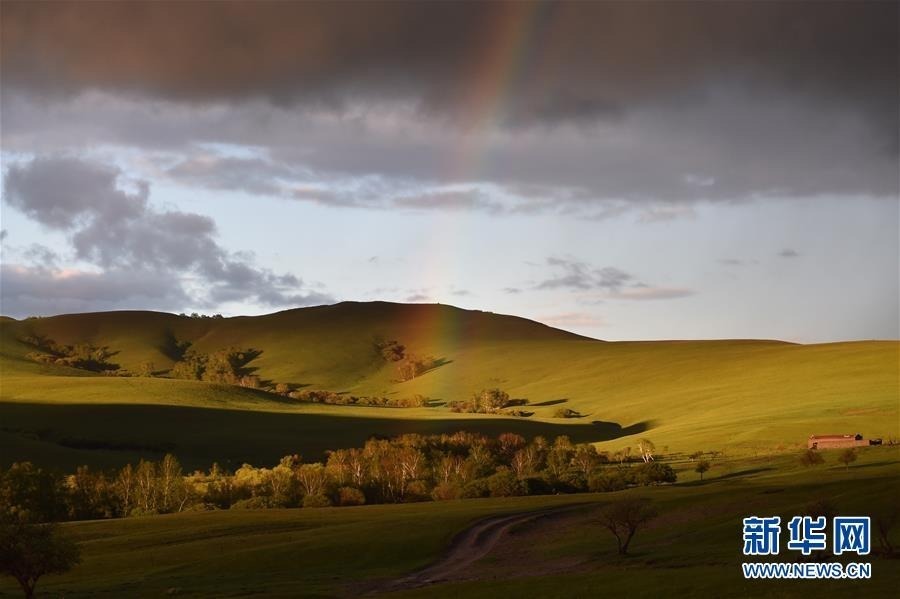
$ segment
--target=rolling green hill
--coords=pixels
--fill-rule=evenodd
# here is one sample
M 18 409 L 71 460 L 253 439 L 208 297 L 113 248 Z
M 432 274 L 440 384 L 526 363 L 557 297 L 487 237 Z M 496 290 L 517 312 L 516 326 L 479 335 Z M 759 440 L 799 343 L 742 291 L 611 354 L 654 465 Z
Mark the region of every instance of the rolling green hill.
M 89 463 L 114 464 L 172 450 L 188 464 L 202 466 L 214 460 L 270 462 L 289 452 L 317 459 L 325 449 L 360 444 L 370 435 L 471 429 L 494 433 L 509 429 L 529 436 L 567 434 L 579 441 L 596 441 L 606 450 L 635 444 L 636 435 L 652 438 L 663 451 L 727 450 L 734 453 L 764 453 L 802 446 L 808 434 L 860 432 L 869 437 L 900 437 L 900 344 L 894 340 L 808 345 L 752 340 L 628 342 L 605 342 L 582 337 L 524 319 L 439 305 L 409 305 L 374 302 L 303 308 L 258 317 L 194 318 L 154 312 L 108 312 L 0 322 L 0 452 L 6 460 L 27 459 L 55 464 Z M 446 407 L 405 409 L 312 405 L 245 388 L 163 378 L 121 378 L 35 363 L 25 356 L 34 349 L 19 340 L 36 333 L 65 344 L 88 343 L 118 352 L 110 360 L 131 371 L 150 361 L 162 372 L 173 365 L 166 349 L 172 338 L 191 342 L 198 351 L 209 352 L 231 346 L 262 352 L 249 364 L 263 380 L 363 395 L 405 397 L 420 394 L 442 401 L 465 399 L 482 388 L 499 387 L 531 403 L 532 418 L 454 414 Z M 395 366 L 385 362 L 374 346 L 377 338 L 398 340 L 412 353 L 440 358 L 444 364 L 410 381 L 397 383 Z M 552 416 L 560 406 L 579 411 L 581 418 L 557 419 Z

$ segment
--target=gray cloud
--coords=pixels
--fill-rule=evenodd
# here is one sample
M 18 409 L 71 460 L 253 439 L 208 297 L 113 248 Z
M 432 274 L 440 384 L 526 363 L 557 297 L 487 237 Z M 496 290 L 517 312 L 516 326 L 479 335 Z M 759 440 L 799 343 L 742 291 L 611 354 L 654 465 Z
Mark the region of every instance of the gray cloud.
M 254 265 L 245 257 L 227 251 L 216 241 L 216 223 L 208 216 L 178 211 L 160 211 L 149 205 L 149 183 L 135 182 L 136 192 L 130 193 L 121 188 L 123 176 L 117 168 L 62 156 L 38 158 L 9 167 L 5 180 L 4 198 L 7 203 L 48 228 L 66 232 L 76 258 L 103 268 L 103 274 L 82 274 L 72 280 L 45 266 L 54 263 L 38 252 L 29 257 L 44 263 L 44 268 L 27 268 L 6 273 L 18 277 L 19 287 L 3 287 L 4 298 L 11 293 L 25 294 L 15 289 L 41 288 L 36 280 L 44 276 L 47 288 L 56 287 L 64 293 L 82 293 L 75 296 L 59 295 L 63 306 L 66 299 L 89 302 L 94 298 L 81 292 L 87 286 L 75 283 L 95 281 L 122 298 L 125 288 L 136 280 L 130 273 L 157 273 L 149 279 L 165 282 L 166 290 L 151 295 L 137 288 L 134 294 L 149 299 L 182 300 L 190 295 L 177 272 L 203 290 L 192 296 L 194 304 L 215 305 L 225 302 L 253 300 L 271 306 L 320 304 L 332 301 L 326 294 L 305 290 L 302 281 L 291 274 L 277 274 Z
M 0 279 L 2 283 L 2 296 L 3 314 L 17 317 L 118 309 L 148 309 L 178 311 L 192 304 L 192 299 L 186 294 L 177 280 L 173 281 L 171 276 L 156 271 L 112 270 L 101 272 L 90 272 L 3 263 L 0 267 Z
M 792 258 L 799 257 L 800 254 L 795 250 L 790 248 L 785 248 L 778 253 L 778 256 L 782 258 Z
M 653 287 L 646 285 L 640 284 L 629 288 L 615 291 L 608 295 L 611 299 L 632 300 L 660 300 L 681 298 L 690 296 L 696 294 L 693 290 L 685 288 Z
M 543 290 L 561 288 L 579 290 L 602 289 L 616 291 L 634 278 L 630 275 L 619 269 L 612 267 L 594 268 L 583 262 L 567 258 L 549 257 L 546 262 L 556 273 L 552 276 L 536 284 L 533 288 Z
M 117 180 L 120 174 L 117 168 L 67 158 L 36 160 L 24 166 L 10 166 L 5 178 L 5 199 L 7 203 L 47 227 L 64 230 L 70 230 L 83 221 L 99 216 L 105 222 L 114 222 L 137 218 L 145 212 L 148 193 L 147 183 L 139 183 L 137 193 L 129 193 L 117 187 Z
M 169 177 L 185 184 L 221 190 L 242 191 L 253 194 L 272 195 L 281 195 L 284 191 L 283 185 L 305 175 L 294 168 L 262 158 L 243 158 L 218 156 L 214 154 L 206 154 L 182 160 L 168 169 L 166 173 Z
M 2 104 L 4 151 L 23 153 L 107 147 L 119 153 L 122 146 L 161 154 L 170 164 L 145 172 L 145 178 L 163 176 L 181 184 L 273 195 L 339 208 L 460 209 L 529 214 L 558 213 L 599 220 L 635 213 L 640 221 L 650 223 L 692 216 L 697 202 L 846 195 L 897 196 L 896 156 L 855 114 L 799 96 L 759 98 L 724 88 L 693 103 L 632 109 L 627 120 L 607 124 L 594 131 L 570 130 L 466 133 L 408 114 L 367 107 L 357 119 L 346 119 L 305 108 L 290 110 L 252 102 L 213 109 L 92 94 L 62 103 L 38 103 L 11 94 Z M 218 144 L 261 149 L 253 158 L 237 158 L 197 144 Z M 700 188 L 684 179 L 689 172 L 716 180 Z
M 567 289 L 581 293 L 580 301 L 585 304 L 600 303 L 608 299 L 623 300 L 639 300 L 672 299 L 693 295 L 694 291 L 686 288 L 676 287 L 662 287 L 652 286 L 637 280 L 634 276 L 615 267 L 606 267 L 598 268 L 571 258 L 550 257 L 545 262 L 553 272 L 552 276 L 532 286 L 535 290 Z

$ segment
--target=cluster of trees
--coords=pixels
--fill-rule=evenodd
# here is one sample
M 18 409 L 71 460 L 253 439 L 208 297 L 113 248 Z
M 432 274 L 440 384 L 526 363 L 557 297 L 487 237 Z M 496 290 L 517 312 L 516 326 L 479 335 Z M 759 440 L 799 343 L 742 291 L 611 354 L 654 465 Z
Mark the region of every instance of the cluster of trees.
M 64 475 L 37 467 L 29 462 L 15 463 L 0 473 L 0 516 L 31 522 L 47 522 L 122 517 L 149 514 L 181 512 L 191 506 L 196 501 L 196 494 L 177 459 L 169 453 L 159 462 L 141 460 L 136 466 L 129 464 L 120 470 L 108 473 L 80 465 L 73 474 Z
M 521 411 L 509 412 L 503 412 L 504 409 L 516 406 L 528 405 L 528 399 L 511 399 L 508 393 L 497 388 L 483 390 L 473 395 L 471 400 L 463 400 L 450 402 L 451 411 L 461 413 L 474 413 L 497 414 L 502 413 L 514 415 L 527 415 Z
M 330 404 L 335 405 L 355 405 L 373 407 L 409 408 L 416 407 L 426 407 L 430 406 L 430 400 L 425 396 L 418 394 L 411 397 L 397 398 L 391 398 L 380 396 L 358 396 L 330 391 L 318 390 L 301 390 L 290 392 L 288 396 L 302 402 Z
M 813 449 L 808 449 L 800 454 L 800 462 L 803 466 L 810 467 L 817 466 L 825 463 L 825 459 L 823 454 Z M 845 469 L 848 469 L 850 464 L 856 461 L 858 456 L 856 449 L 853 447 L 846 447 L 837 456 L 838 461 L 845 465 Z
M 385 340 L 380 338 L 376 338 L 374 345 L 380 356 L 387 362 L 401 362 L 405 357 L 406 347 L 395 340 Z
M 444 363 L 445 362 L 430 355 L 420 356 L 408 352 L 406 346 L 395 340 L 386 340 L 377 336 L 374 342 L 375 350 L 384 361 L 395 364 L 399 381 L 403 382 L 411 380 Z
M 260 355 L 261 351 L 252 349 L 225 348 L 209 354 L 201 354 L 188 346 L 181 352 L 180 360 L 176 361 L 170 372 L 170 376 L 181 379 L 198 380 L 257 388 L 262 385 L 259 377 L 246 368 L 247 364 Z
M 42 522 L 119 517 L 193 510 L 342 505 L 404 502 L 618 490 L 637 485 L 652 485 L 675 482 L 675 473 L 667 463 L 614 464 L 590 444 L 573 444 L 565 435 L 550 441 L 538 436 L 530 444 L 521 436 L 507 432 L 495 438 L 465 432 L 427 436 L 412 434 L 390 439 L 371 439 L 362 447 L 330 451 L 325 463 L 304 463 L 299 456 L 287 456 L 272 468 L 244 465 L 230 473 L 214 464 L 210 470 L 185 474 L 174 455 L 166 455 L 160 462 L 144 461 L 108 473 L 83 466 L 65 477 L 22 462 L 0 472 L 0 503 L 10 514 Z
M 397 363 L 398 380 L 401 382 L 409 381 L 441 365 L 443 361 L 432 356 L 420 356 L 409 354 Z
M 35 334 L 24 337 L 21 341 L 39 350 L 27 354 L 28 358 L 41 363 L 60 365 L 96 372 L 119 371 L 119 365 L 108 360 L 118 352 L 111 351 L 107 346 L 100 347 L 87 344 L 66 345 L 58 343 L 47 337 Z
M 205 314 L 200 314 L 196 312 L 193 312 L 189 315 L 185 313 L 180 313 L 179 316 L 184 318 L 203 319 L 223 319 L 224 317 L 220 314 L 207 315 Z

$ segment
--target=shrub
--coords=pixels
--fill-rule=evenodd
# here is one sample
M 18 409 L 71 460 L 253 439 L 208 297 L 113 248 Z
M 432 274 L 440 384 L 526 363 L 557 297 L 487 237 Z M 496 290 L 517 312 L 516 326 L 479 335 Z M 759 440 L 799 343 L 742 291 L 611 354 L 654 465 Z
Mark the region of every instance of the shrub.
M 657 462 L 648 462 L 640 465 L 634 468 L 635 472 L 635 483 L 643 485 L 656 485 L 666 483 L 672 483 L 676 482 L 677 476 L 670 465 Z
M 409 503 L 416 502 L 427 501 L 430 497 L 430 492 L 428 482 L 421 480 L 416 480 L 409 483 L 406 488 L 406 492 L 404 496 L 404 501 Z
M 339 488 L 337 494 L 338 505 L 343 506 L 352 506 L 363 505 L 367 502 L 364 493 L 360 490 L 353 487 L 345 486 Z
M 459 485 L 449 482 L 442 482 L 435 486 L 430 496 L 436 501 L 451 500 L 460 499 L 462 496 L 462 490 Z
M 514 473 L 508 470 L 501 470 L 487 478 L 487 486 L 492 497 L 507 497 L 522 495 L 522 487 Z
M 627 478 L 623 472 L 618 468 L 607 468 L 594 473 L 588 478 L 588 489 L 592 492 L 610 492 L 622 490 L 626 488 L 628 484 Z
M 800 463 L 806 467 L 810 467 L 823 464 L 825 460 L 821 454 L 815 450 L 811 449 L 808 449 L 800 455 Z
M 461 498 L 479 498 L 488 497 L 490 493 L 490 490 L 485 479 L 476 479 L 469 482 L 463 486 Z
M 231 509 L 262 509 L 272 507 L 268 497 L 262 496 L 257 496 L 239 500 L 231 504 Z
M 552 493 L 553 489 L 546 479 L 539 477 L 528 477 L 520 481 L 522 492 L 526 495 L 543 495 Z
M 321 494 L 305 495 L 302 504 L 304 508 L 318 508 L 331 506 L 331 500 L 326 496 Z
M 560 407 L 555 410 L 554 414 L 554 418 L 562 418 L 566 419 L 571 418 L 580 418 L 581 414 L 574 410 L 567 408 Z

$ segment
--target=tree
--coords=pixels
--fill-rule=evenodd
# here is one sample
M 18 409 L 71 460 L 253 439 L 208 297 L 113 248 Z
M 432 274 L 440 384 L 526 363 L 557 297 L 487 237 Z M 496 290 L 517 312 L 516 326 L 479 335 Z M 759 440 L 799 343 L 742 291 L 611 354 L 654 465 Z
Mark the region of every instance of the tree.
M 873 521 L 876 537 L 879 543 L 879 551 L 883 557 L 891 557 L 894 552 L 894 547 L 890 540 L 890 534 L 892 530 L 900 520 L 900 508 L 895 504 L 888 507 L 884 508 L 879 512 L 874 514 Z
M 30 524 L 19 519 L 5 518 L 0 524 L 0 573 L 13 577 L 20 585 L 27 599 L 33 598 L 37 581 L 44 575 L 62 573 L 69 570 L 80 562 L 80 550 L 74 542 L 59 533 L 57 524 Z
M 617 541 L 618 553 L 622 555 L 627 555 L 628 548 L 636 532 L 657 516 L 658 512 L 646 499 L 628 497 L 611 503 L 601 510 L 598 520 L 600 524 L 609 530 L 615 537 Z
M 8 515 L 36 522 L 50 522 L 65 517 L 66 508 L 64 498 L 65 491 L 59 478 L 54 474 L 35 466 L 30 461 L 12 464 L 5 472 L 0 468 L 0 517 Z
M 801 455 L 800 460 L 801 464 L 807 467 L 810 467 L 823 464 L 825 460 L 820 453 L 812 449 L 808 449 Z
M 838 460 L 845 465 L 845 469 L 849 469 L 849 465 L 857 460 L 857 454 L 855 448 L 851 447 L 848 447 L 841 452 L 838 457 Z
M 654 460 L 655 444 L 647 438 L 641 438 L 638 443 L 638 449 L 640 453 L 642 459 L 646 464 Z
M 700 475 L 700 480 L 703 481 L 703 474 L 709 470 L 711 466 L 709 460 L 701 460 L 697 462 L 694 470 Z
M 390 362 L 398 362 L 404 359 L 405 355 L 405 346 L 394 340 L 388 340 L 376 339 L 375 346 L 377 350 L 385 361 Z

